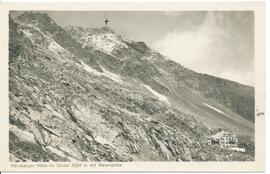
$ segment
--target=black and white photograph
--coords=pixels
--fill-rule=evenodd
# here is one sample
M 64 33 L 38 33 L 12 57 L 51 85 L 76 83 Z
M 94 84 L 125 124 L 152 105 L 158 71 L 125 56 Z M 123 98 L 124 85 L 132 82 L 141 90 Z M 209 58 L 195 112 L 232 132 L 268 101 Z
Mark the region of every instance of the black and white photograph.
M 263 3 L 247 2 L 202 3 L 198 2 L 178 3 L 66 3 L 42 4 L 28 3 L 0 4 L 0 92 L 0 138 L 0 172 L 174 172 L 259 172 L 265 170 L 265 131 L 266 127 L 265 112 L 265 12 Z
M 10 11 L 9 16 L 9 153 L 11 162 L 45 162 L 54 161 L 58 162 L 79 161 L 131 161 L 254 161 L 255 152 L 254 127 L 255 108 L 254 89 L 254 13 L 250 11 L 188 11 L 86 11 Z

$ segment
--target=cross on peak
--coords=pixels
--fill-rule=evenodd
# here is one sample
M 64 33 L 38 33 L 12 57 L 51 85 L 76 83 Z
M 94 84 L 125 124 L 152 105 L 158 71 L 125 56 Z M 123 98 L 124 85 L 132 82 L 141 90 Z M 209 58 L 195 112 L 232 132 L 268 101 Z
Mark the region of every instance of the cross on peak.
M 105 25 L 107 25 L 109 21 L 106 17 L 106 20 L 104 21 L 105 23 Z

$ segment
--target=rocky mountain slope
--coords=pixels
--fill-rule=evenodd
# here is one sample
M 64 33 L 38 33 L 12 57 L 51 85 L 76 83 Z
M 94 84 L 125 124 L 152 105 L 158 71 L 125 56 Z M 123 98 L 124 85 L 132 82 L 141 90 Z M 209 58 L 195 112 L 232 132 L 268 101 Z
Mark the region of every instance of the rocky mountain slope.
M 207 136 L 211 134 L 213 130 L 220 128 L 227 128 L 253 142 L 254 126 L 254 89 L 234 82 L 194 72 L 170 60 L 148 47 L 145 43 L 125 40 L 107 27 L 86 29 L 72 26 L 64 28 L 58 25 L 45 13 L 26 12 L 14 19 L 10 18 L 9 65 L 10 137 L 10 161 L 206 161 L 229 160 L 254 160 L 254 154 L 235 152 L 231 155 L 231 151 L 217 147 L 213 148 L 207 145 Z
M 179 107 L 186 112 L 196 116 L 202 120 L 208 122 L 210 127 L 218 128 L 223 125 L 238 132 L 246 134 L 252 134 L 254 118 L 254 88 L 227 80 L 203 74 L 197 73 L 182 66 L 174 61 L 170 60 L 151 49 L 143 42 L 126 41 L 107 27 L 100 28 L 100 33 L 95 32 L 99 29 L 90 28 L 86 29 L 75 27 L 67 27 L 66 30 L 92 54 L 98 57 L 97 62 L 101 65 L 123 76 L 131 77 L 133 79 L 137 79 L 148 85 L 157 92 L 167 97 L 175 106 Z M 104 45 L 110 45 L 111 48 L 104 53 L 104 48 L 96 47 L 101 39 Z M 223 112 L 215 112 L 210 106 L 210 114 L 209 111 L 209 105 Z M 218 114 L 221 119 L 215 120 Z M 112 37 L 114 41 L 112 42 Z M 209 122 L 209 117 L 211 117 Z

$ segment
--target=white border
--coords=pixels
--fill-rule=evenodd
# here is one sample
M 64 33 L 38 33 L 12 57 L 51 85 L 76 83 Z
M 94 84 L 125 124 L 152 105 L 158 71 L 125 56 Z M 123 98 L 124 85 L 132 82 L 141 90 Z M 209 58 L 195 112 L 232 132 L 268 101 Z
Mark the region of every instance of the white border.
M 27 170 L 27 168 L 22 169 L 10 168 L 7 154 L 8 150 L 7 146 L 8 140 L 7 131 L 8 133 L 8 86 L 7 82 L 8 76 L 7 62 L 8 62 L 7 56 L 8 52 L 7 42 L 8 38 L 7 31 L 7 19 L 8 9 L 17 10 L 98 10 L 168 10 L 255 10 L 255 51 L 256 83 L 255 87 L 256 91 L 256 105 L 259 104 L 261 108 L 264 108 L 264 43 L 265 38 L 264 33 L 264 3 L 243 2 L 225 3 L 221 2 L 217 3 L 212 2 L 204 3 L 193 2 L 173 3 L 163 3 L 113 3 L 99 4 L 95 3 L 87 4 L 83 4 L 79 3 L 75 4 L 66 4 L 64 5 L 60 3 L 48 4 L 17 4 L 5 3 L 0 6 L 0 26 L 4 26 L 0 33 L 1 42 L 0 51 L 0 78 L 1 80 L 0 91 L 5 91 L 0 93 L 0 110 L 1 116 L 0 127 L 3 128 L 1 135 L 2 140 L 0 143 L 0 169 L 3 171 L 65 171 L 78 171 L 76 168 L 56 168 L 52 169 L 48 168 L 38 168 Z M 255 134 L 256 140 L 256 151 L 255 162 L 172 162 L 142 162 L 122 163 L 124 167 L 120 168 L 80 168 L 79 171 L 158 171 L 202 171 L 206 172 L 221 171 L 263 171 L 265 162 L 264 155 L 265 150 L 264 141 L 264 126 L 265 116 L 256 119 L 256 130 Z

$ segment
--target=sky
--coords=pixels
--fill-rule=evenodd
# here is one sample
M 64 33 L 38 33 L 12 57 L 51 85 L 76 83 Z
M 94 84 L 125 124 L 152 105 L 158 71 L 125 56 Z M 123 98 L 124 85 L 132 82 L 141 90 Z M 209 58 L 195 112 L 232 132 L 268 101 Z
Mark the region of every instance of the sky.
M 124 38 L 139 41 L 144 41 L 153 49 L 188 68 L 200 73 L 204 73 L 231 80 L 247 85 L 254 86 L 254 14 L 250 11 L 105 11 L 87 11 L 83 12 L 77 11 L 48 11 L 49 16 L 57 23 L 62 26 L 66 26 L 70 25 L 86 27 L 103 27 L 105 18 L 109 19 L 109 27 Z

